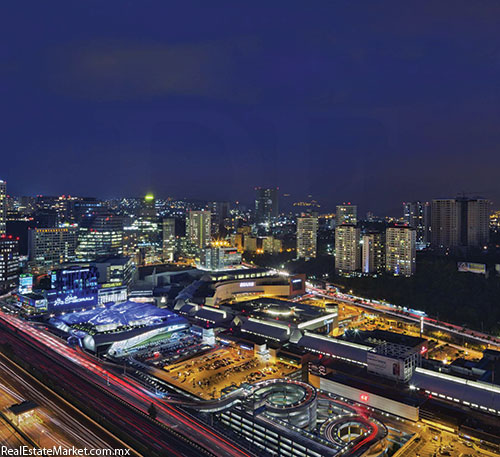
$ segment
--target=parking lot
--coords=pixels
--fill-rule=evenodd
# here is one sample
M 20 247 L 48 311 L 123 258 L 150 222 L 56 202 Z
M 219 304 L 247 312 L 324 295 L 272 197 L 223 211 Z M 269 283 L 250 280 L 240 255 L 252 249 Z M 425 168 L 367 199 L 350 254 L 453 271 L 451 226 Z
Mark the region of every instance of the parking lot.
M 190 392 L 201 398 L 208 399 L 219 398 L 225 389 L 238 386 L 244 383 L 254 383 L 266 379 L 285 377 L 297 369 L 293 367 L 280 362 L 273 364 L 259 357 L 255 357 L 252 351 L 244 350 L 238 347 L 220 347 L 204 354 L 181 362 L 164 366 L 160 376 L 165 381 Z

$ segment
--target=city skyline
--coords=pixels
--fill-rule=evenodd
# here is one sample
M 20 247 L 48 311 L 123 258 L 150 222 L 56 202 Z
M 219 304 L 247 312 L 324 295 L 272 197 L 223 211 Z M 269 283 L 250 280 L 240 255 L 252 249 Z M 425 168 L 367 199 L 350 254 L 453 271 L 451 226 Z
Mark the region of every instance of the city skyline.
M 81 1 L 11 2 L 3 16 L 0 56 L 0 146 L 4 163 L 0 170 L 0 434 L 2 455 L 132 455 L 136 457 L 485 457 L 500 457 L 500 192 L 497 173 L 500 166 L 500 2 L 329 0 L 311 2 Z
M 153 195 L 156 200 L 165 200 L 206 203 L 207 209 L 213 202 L 228 202 L 240 205 L 250 210 L 254 210 L 255 200 L 255 186 L 250 190 L 251 194 L 244 200 L 233 198 L 219 200 L 207 197 L 202 199 L 198 196 L 189 197 L 176 194 L 165 195 L 150 188 L 144 193 L 135 195 L 119 195 L 108 197 L 97 195 L 72 194 L 66 191 L 60 194 L 15 194 L 11 192 L 9 183 L 3 179 L 2 181 L 9 186 L 5 197 L 9 198 L 32 197 L 30 198 L 44 197 L 93 198 L 99 201 L 109 201 L 127 199 L 143 200 L 146 195 Z M 347 202 L 336 199 L 325 201 L 320 196 L 308 194 L 295 195 L 288 192 L 284 189 L 279 189 L 278 196 L 280 206 L 279 213 L 284 214 L 289 213 L 300 214 L 304 212 L 304 208 L 295 204 L 305 202 L 314 203 L 316 211 L 320 214 L 334 213 Z M 360 205 L 354 201 L 347 203 L 358 208 L 360 221 L 373 216 L 381 218 L 388 217 L 404 218 L 404 207 L 412 200 L 401 200 L 397 205 L 386 212 L 382 211 L 374 213 L 373 208 Z M 426 199 L 417 199 L 413 201 L 431 204 L 433 200 L 468 198 L 478 198 L 488 200 L 492 211 L 498 211 L 496 202 L 479 194 L 472 193 L 456 192 L 455 194 L 436 196 Z
M 11 3 L 11 19 L 3 31 L 10 39 L 2 79 L 4 86 L 3 100 L 2 149 L 9 158 L 9 165 L 3 174 L 14 194 L 79 194 L 106 198 L 123 195 L 142 195 L 152 189 L 162 194 L 196 198 L 211 190 L 209 199 L 251 201 L 253 186 L 276 186 L 298 195 L 311 195 L 336 203 L 348 199 L 375 213 L 399 213 L 400 201 L 454 196 L 464 190 L 498 202 L 500 198 L 495 171 L 499 164 L 498 107 L 499 3 L 467 4 L 424 2 L 412 6 L 398 3 L 382 6 L 363 1 L 362 5 L 321 3 L 306 11 L 294 4 L 267 6 L 266 13 L 234 3 L 196 15 L 191 14 L 194 3 L 166 7 L 159 4 L 154 16 L 136 4 L 61 2 L 59 15 L 34 2 L 29 9 Z

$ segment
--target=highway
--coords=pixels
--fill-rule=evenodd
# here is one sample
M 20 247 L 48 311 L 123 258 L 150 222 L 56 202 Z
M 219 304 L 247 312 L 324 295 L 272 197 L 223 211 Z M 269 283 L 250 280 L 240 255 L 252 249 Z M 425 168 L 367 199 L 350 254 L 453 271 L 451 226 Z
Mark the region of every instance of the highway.
M 152 452 L 159 452 L 168 451 L 170 455 L 178 457 L 182 456 L 191 457 L 201 455 L 181 440 L 169 437 L 165 430 L 151 422 L 145 415 L 140 415 L 123 403 L 111 397 L 92 385 L 82 380 L 79 375 L 62 367 L 50 357 L 44 355 L 19 339 L 3 331 L 0 335 L 0 342 L 8 342 L 12 344 L 16 344 L 24 359 L 55 381 L 59 386 L 94 410 L 128 434 L 132 438 L 141 442 Z
M 34 401 L 38 406 L 36 410 L 36 417 L 41 420 L 28 421 L 28 424 L 22 424 L 21 428 L 33 441 L 45 446 L 62 446 L 67 449 L 73 446 L 78 448 L 99 449 L 110 449 L 123 447 L 121 442 L 102 430 L 95 431 L 96 427 L 83 421 L 77 420 L 76 414 L 68 414 L 68 408 L 44 387 L 25 374 L 2 354 L 0 354 L 0 381 L 1 403 L 2 407 L 7 407 L 13 404 L 28 400 Z
M 160 441 L 153 436 L 143 436 L 142 442 L 146 442 L 155 449 L 168 449 L 172 455 L 199 455 L 203 453 L 223 457 L 237 456 L 242 457 L 252 457 L 252 454 L 226 439 L 213 429 L 197 421 L 194 417 L 175 407 L 167 404 L 149 392 L 135 380 L 126 376 L 121 376 L 104 367 L 93 358 L 70 347 L 54 336 L 35 326 L 12 315 L 0 313 L 0 322 L 4 322 L 12 330 L 22 333 L 22 338 L 16 338 L 16 344 L 20 340 L 26 344 L 30 343 L 31 352 L 35 349 L 39 352 L 43 352 L 45 356 L 58 363 L 61 368 L 56 369 L 52 366 L 45 367 L 50 376 L 57 376 L 61 382 L 65 382 L 65 373 L 73 371 L 78 373 L 78 381 L 72 390 L 78 389 L 79 393 L 76 398 L 88 398 L 89 396 L 84 387 L 90 383 L 101 391 L 113 396 L 145 415 L 153 402 L 158 412 L 157 419 L 165 428 L 183 438 L 191 445 L 191 449 L 179 452 L 182 447 L 177 442 L 174 446 L 165 440 L 166 432 Z M 124 424 L 125 418 L 131 415 L 129 411 L 126 415 L 115 417 L 113 422 L 121 424 L 128 428 L 133 427 L 134 423 Z M 98 411 L 102 405 L 96 404 L 94 408 Z M 83 388 L 77 389 L 82 384 Z M 29 361 L 35 363 L 33 359 Z
M 329 293 L 324 289 L 315 287 L 308 283 L 307 292 L 313 295 L 327 299 L 344 303 L 369 310 L 393 316 L 400 319 L 404 319 L 415 323 L 419 326 L 421 317 L 410 312 L 403 312 L 391 306 L 372 302 L 366 299 L 360 299 L 359 297 L 353 298 L 345 294 L 335 293 Z M 462 337 L 473 341 L 477 343 L 485 344 L 496 348 L 500 350 L 500 339 L 490 335 L 468 329 L 452 324 L 430 318 L 426 316 L 423 316 L 425 326 Z

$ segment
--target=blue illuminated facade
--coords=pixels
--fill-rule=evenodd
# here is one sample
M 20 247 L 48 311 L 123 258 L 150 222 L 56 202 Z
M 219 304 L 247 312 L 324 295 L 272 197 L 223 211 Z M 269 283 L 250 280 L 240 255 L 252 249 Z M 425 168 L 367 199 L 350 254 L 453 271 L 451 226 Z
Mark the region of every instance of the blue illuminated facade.
M 50 272 L 51 285 L 51 289 L 46 292 L 46 296 L 48 303 L 48 311 L 52 313 L 57 313 L 87 309 L 97 306 L 98 302 L 98 271 L 96 267 L 92 266 L 74 266 L 60 269 Z

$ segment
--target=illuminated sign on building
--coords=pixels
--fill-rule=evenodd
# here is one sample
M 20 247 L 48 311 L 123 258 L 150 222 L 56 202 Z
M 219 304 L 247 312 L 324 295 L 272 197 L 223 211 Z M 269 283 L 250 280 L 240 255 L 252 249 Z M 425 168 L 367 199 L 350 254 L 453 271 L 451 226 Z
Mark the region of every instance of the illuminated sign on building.
M 248 281 L 244 282 L 240 282 L 240 288 L 246 288 L 253 287 L 255 286 L 255 282 L 253 281 Z
M 360 394 L 360 401 L 365 402 L 365 403 L 369 401 L 369 395 L 367 394 Z
M 59 270 L 55 270 L 51 272 L 51 288 L 46 295 L 49 306 L 49 311 L 55 311 L 59 312 L 69 310 L 74 311 L 83 308 L 89 308 L 98 305 L 98 288 L 97 277 L 98 273 L 95 267 L 77 268 L 67 268 Z
M 32 292 L 33 282 L 33 275 L 29 274 L 21 274 L 19 277 L 19 289 L 18 289 L 20 294 L 24 294 Z
M 53 306 L 58 306 L 74 304 L 78 304 L 86 302 L 93 302 L 94 305 L 95 303 L 97 298 L 96 296 L 78 297 L 75 295 L 68 295 L 62 299 L 59 297 L 53 302 Z

